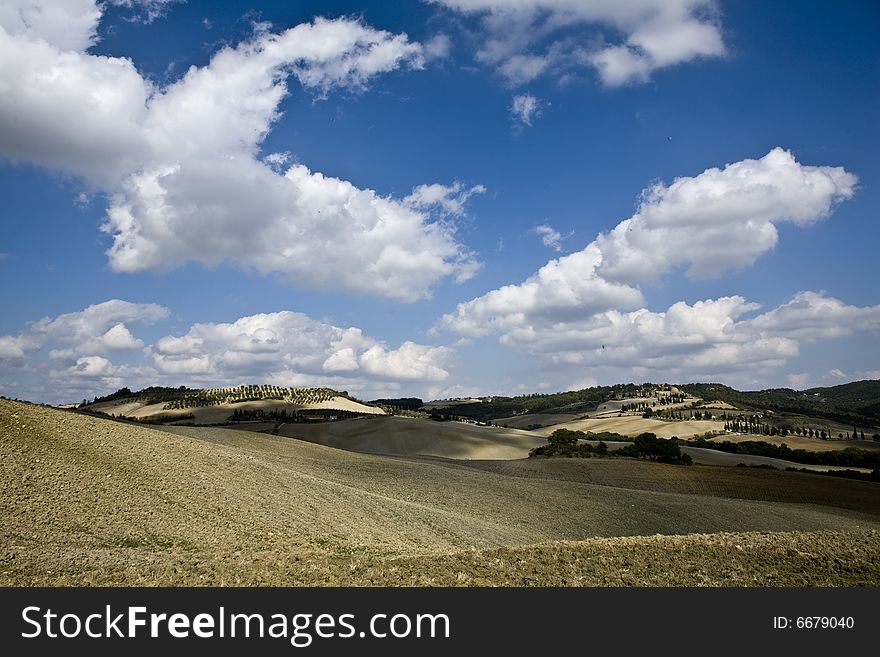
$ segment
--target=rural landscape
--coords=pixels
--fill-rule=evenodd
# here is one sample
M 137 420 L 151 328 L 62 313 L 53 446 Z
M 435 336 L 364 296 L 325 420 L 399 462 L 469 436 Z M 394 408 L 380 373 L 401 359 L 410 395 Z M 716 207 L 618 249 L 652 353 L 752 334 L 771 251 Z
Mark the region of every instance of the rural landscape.
M 3 534 L 0 579 L 4 585 L 44 585 L 690 586 L 878 586 L 880 576 L 880 381 L 865 381 L 827 389 L 743 393 L 721 385 L 623 385 L 544 395 L 436 400 L 408 398 L 361 401 L 328 388 L 295 389 L 258 385 L 219 389 L 155 388 L 117 393 L 61 408 L 0 399 Z
M 876 263 L 880 239 L 879 2 L 737 2 L 733 0 L 248 0 L 1 0 L 0 22 L 0 585 L 21 598 L 29 587 L 870 587 L 880 593 L 880 295 Z M 697 598 L 667 608 L 680 627 Z M 640 612 L 609 606 L 608 613 L 637 626 Z M 535 620 L 535 641 L 551 634 Z

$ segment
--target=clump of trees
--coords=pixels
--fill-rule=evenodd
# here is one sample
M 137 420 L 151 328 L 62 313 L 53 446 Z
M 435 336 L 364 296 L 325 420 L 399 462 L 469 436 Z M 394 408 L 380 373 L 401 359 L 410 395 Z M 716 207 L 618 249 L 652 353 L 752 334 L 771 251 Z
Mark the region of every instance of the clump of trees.
M 654 433 L 642 433 L 629 444 L 611 452 L 605 442 L 592 440 L 593 435 L 578 431 L 574 431 L 562 428 L 555 431 L 548 437 L 548 444 L 534 448 L 529 453 L 529 457 L 554 457 L 583 458 L 613 456 L 624 456 L 654 460 L 660 462 L 687 465 L 693 464 L 690 456 L 682 453 L 677 438 L 667 439 L 658 438 Z M 616 438 L 616 434 L 605 434 Z
M 633 443 L 617 450 L 614 454 L 620 456 L 629 456 L 639 458 L 645 458 L 663 463 L 689 465 L 693 463 L 692 458 L 687 454 L 682 453 L 677 436 L 670 439 L 658 438 L 654 433 L 646 432 L 636 437 Z
M 549 457 L 585 458 L 606 456 L 608 452 L 608 446 L 601 441 L 594 445 L 589 442 L 578 442 L 588 436 L 583 432 L 564 429 L 555 430 L 548 438 L 548 444 L 534 448 L 529 453 L 530 457 L 544 456 Z

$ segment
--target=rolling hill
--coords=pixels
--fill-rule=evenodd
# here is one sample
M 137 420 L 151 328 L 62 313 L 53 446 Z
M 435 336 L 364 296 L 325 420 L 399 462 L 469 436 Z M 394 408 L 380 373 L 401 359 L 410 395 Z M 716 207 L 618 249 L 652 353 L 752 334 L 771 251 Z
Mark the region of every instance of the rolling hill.
M 385 411 L 376 406 L 366 404 L 351 397 L 346 393 L 327 388 L 287 388 L 265 385 L 248 385 L 235 387 L 203 389 L 175 388 L 150 388 L 134 393 L 125 388 L 103 398 L 97 398 L 91 403 L 81 405 L 79 409 L 85 412 L 97 413 L 157 424 L 175 422 L 185 422 L 195 424 L 224 424 L 237 416 L 244 420 L 280 414 L 292 418 L 297 414 L 336 416 L 367 415 L 384 415 Z
M 880 426 L 880 380 L 866 380 L 825 388 L 813 388 L 801 391 L 784 388 L 747 392 L 742 392 L 718 383 L 694 383 L 677 386 L 688 393 L 706 400 L 717 400 L 730 403 L 741 408 L 760 409 L 824 418 L 845 424 L 875 427 Z
M 461 460 L 433 457 L 393 457 L 356 453 L 284 437 L 216 427 L 147 427 L 0 399 L 0 511 L 4 520 L 0 550 L 0 585 L 166 585 L 477 584 L 582 585 L 586 584 L 821 585 L 880 585 L 880 488 L 874 484 L 785 472 L 696 466 L 689 468 L 634 461 Z

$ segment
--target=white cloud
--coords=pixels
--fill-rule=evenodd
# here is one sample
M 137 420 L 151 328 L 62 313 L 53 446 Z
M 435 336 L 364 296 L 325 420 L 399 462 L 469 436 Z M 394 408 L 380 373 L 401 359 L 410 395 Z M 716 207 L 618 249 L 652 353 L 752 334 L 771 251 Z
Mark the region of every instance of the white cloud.
M 787 376 L 787 380 L 791 388 L 798 390 L 802 390 L 806 388 L 810 379 L 810 373 L 792 373 Z
M 761 255 L 776 246 L 778 236 L 775 223 L 790 222 L 803 227 L 827 216 L 835 203 L 853 197 L 858 178 L 841 167 L 823 167 L 800 165 L 789 151 L 775 148 L 759 160 L 748 159 L 728 165 L 723 169 L 711 168 L 696 176 L 677 178 L 669 186 L 659 183 L 644 191 L 638 211 L 610 232 L 599 235 L 596 242 L 604 255 L 599 273 L 609 279 L 627 281 L 655 281 L 674 266 L 687 265 L 689 275 L 700 278 L 715 277 L 732 268 L 749 266 Z
M 532 126 L 532 120 L 540 116 L 542 112 L 542 102 L 531 94 L 521 94 L 513 97 L 510 111 L 514 119 L 521 125 Z
M 462 216 L 465 211 L 465 205 L 472 195 L 485 193 L 486 189 L 483 185 L 476 185 L 466 189 L 460 182 L 456 181 L 453 185 L 449 186 L 437 183 L 420 185 L 414 188 L 410 195 L 404 199 L 404 203 L 413 208 L 421 210 L 427 210 L 433 208 L 439 208 L 445 215 Z
M 281 170 L 291 159 L 291 154 L 288 150 L 284 152 L 278 152 L 267 154 L 261 159 L 275 171 Z
M 108 359 L 98 356 L 79 357 L 75 364 L 66 370 L 65 374 L 72 376 L 89 378 L 104 377 L 112 375 L 114 371 L 112 364 Z
M 448 57 L 452 47 L 451 40 L 447 34 L 439 34 L 424 43 L 424 51 L 426 59 L 430 60 L 435 59 L 442 59 Z
M 880 305 L 869 307 L 857 307 L 847 305 L 837 299 L 828 297 L 821 293 L 805 291 L 797 294 L 788 302 L 769 312 L 755 319 L 752 323 L 755 328 L 763 331 L 784 332 L 791 337 L 808 341 L 844 337 L 860 331 L 873 331 L 880 330 Z
M 581 320 L 538 323 L 507 328 L 500 337 L 501 344 L 517 352 L 534 355 L 556 364 L 611 369 L 625 373 L 639 371 L 639 376 L 678 380 L 711 377 L 721 374 L 766 372 L 784 365 L 799 354 L 801 342 L 880 330 L 880 306 L 862 308 L 846 305 L 838 300 L 813 293 L 800 292 L 787 304 L 752 318 L 746 316 L 758 309 L 758 305 L 738 296 L 704 300 L 689 304 L 679 301 L 661 313 L 643 309 L 628 312 L 609 310 Z M 794 315 L 781 312 L 805 297 L 812 298 L 828 317 L 822 321 L 843 323 L 856 315 L 864 321 L 848 325 L 846 332 L 815 333 L 815 317 L 809 314 Z
M 102 355 L 117 351 L 136 349 L 143 346 L 143 342 L 131 333 L 127 324 L 153 324 L 167 317 L 169 310 L 156 304 L 137 304 L 116 299 L 92 305 L 81 311 L 63 314 L 55 318 L 43 318 L 31 324 L 18 336 L 0 336 L 0 358 L 24 358 L 28 353 L 50 345 L 65 345 L 64 349 L 54 349 L 49 352 L 50 358 L 73 358 Z
M 647 81 L 653 71 L 705 57 L 722 57 L 726 51 L 712 0 L 622 0 L 615 2 L 596 0 L 428 0 L 463 13 L 480 17 L 487 36 L 477 54 L 479 61 L 496 67 L 510 84 L 524 84 L 550 72 L 564 77 L 568 72 L 586 66 L 595 68 L 604 83 L 609 86 Z
M 540 323 L 553 323 L 559 321 L 571 321 L 588 317 L 612 308 L 638 308 L 644 301 L 641 292 L 634 287 L 605 280 L 595 273 L 601 261 L 601 253 L 594 243 L 583 250 L 549 262 L 522 284 L 505 286 L 470 301 L 459 304 L 454 312 L 443 317 L 438 325 L 466 337 L 477 337 Z
M 0 25 L 8 35 L 35 40 L 42 40 L 56 46 L 62 50 L 82 51 L 94 44 L 96 39 L 96 31 L 102 12 L 94 0 L 65 0 L 61 2 L 53 0 L 5 0 L 0 6 Z
M 147 100 L 153 91 L 151 85 L 141 77 L 129 59 L 89 55 L 75 50 L 60 49 L 54 44 L 26 33 L 14 36 L 0 28 L 0 83 L 4 91 L 0 96 L 0 154 L 15 162 L 28 162 L 82 176 L 97 185 L 111 188 L 123 175 L 136 169 L 150 157 L 150 143 L 141 126 L 147 115 Z
M 56 350 L 52 350 L 48 353 L 51 358 L 69 358 L 79 353 L 106 353 L 116 351 L 121 351 L 140 348 L 144 346 L 143 341 L 133 336 L 125 324 L 120 322 L 109 328 L 106 332 L 91 339 L 85 339 L 77 342 L 73 348 Z M 56 336 L 55 340 L 60 339 Z
M 131 9 L 134 13 L 136 21 L 141 22 L 150 23 L 156 19 L 165 15 L 168 10 L 170 5 L 187 1 L 185 0 L 108 0 L 110 4 Z
M 545 73 L 551 65 L 551 58 L 547 56 L 525 55 L 513 55 L 499 65 L 499 71 L 507 80 L 511 85 L 520 85 L 527 84 L 535 80 Z
M 255 161 L 218 160 L 196 161 L 178 167 L 154 170 L 134 176 L 128 183 L 125 196 L 113 201 L 104 230 L 114 235 L 114 243 L 108 253 L 113 269 L 126 272 L 173 269 L 193 260 L 212 266 L 228 261 L 260 274 L 281 273 L 293 285 L 387 297 L 408 302 L 429 296 L 433 285 L 444 277 L 468 278 L 478 266 L 472 254 L 456 242 L 453 223 L 429 221 L 428 215 L 404 204 L 355 187 L 346 181 L 314 173 L 302 165 L 293 165 L 282 178 Z
M 405 67 L 418 68 L 442 51 L 442 38 L 429 50 L 405 36 L 374 29 L 355 19 L 316 19 L 276 34 L 261 25 L 251 40 L 217 51 L 205 67 L 191 67 L 181 79 L 162 89 L 145 81 L 129 59 L 87 55 L 100 14 L 99 4 L 82 3 L 93 18 L 59 32 L 64 16 L 31 26 L 16 12 L 0 13 L 0 37 L 0 154 L 13 161 L 34 163 L 79 176 L 111 196 L 103 230 L 114 238 L 108 254 L 111 269 L 124 272 L 170 270 L 192 261 L 212 266 L 224 263 L 261 274 L 279 273 L 294 285 L 384 296 L 405 301 L 425 298 L 443 278 L 466 279 L 478 266 L 473 255 L 458 242 L 453 221 L 436 221 L 420 206 L 390 198 L 296 164 L 284 170 L 283 153 L 260 157 L 260 145 L 280 117 L 278 105 L 288 92 L 287 79 L 292 75 L 303 87 L 320 97 L 339 87 L 360 92 L 377 75 Z M 459 215 L 464 198 L 447 198 L 451 215 Z
M 832 377 L 838 379 L 843 379 L 847 377 L 846 373 L 841 370 L 837 368 L 832 369 L 828 372 Z
M 393 350 L 362 333 L 357 327 L 342 328 L 312 319 L 301 313 L 283 311 L 277 313 L 261 314 L 241 318 L 232 323 L 197 323 L 183 337 L 167 336 L 156 341 L 152 358 L 157 370 L 164 374 L 209 374 L 215 378 L 227 380 L 245 376 L 258 380 L 277 380 L 281 377 L 306 377 L 297 380 L 316 380 L 339 377 L 364 385 L 364 381 L 441 381 L 449 375 L 445 367 L 451 356 L 449 348 L 422 345 L 407 341 Z
M 505 286 L 462 304 L 439 321 L 441 326 L 468 337 L 583 319 L 608 310 L 632 310 L 644 303 L 637 285 L 645 281 L 657 282 L 670 270 L 684 265 L 693 277 L 716 276 L 729 269 L 751 265 L 758 256 L 775 246 L 777 239 L 775 223 L 788 221 L 803 226 L 827 216 L 835 202 L 852 197 L 857 178 L 840 167 L 801 166 L 789 152 L 776 148 L 759 160 L 744 160 L 720 169 L 709 169 L 694 177 L 678 178 L 668 187 L 660 183 L 645 191 L 637 212 L 610 232 L 601 234 L 582 251 L 551 261 L 522 284 Z
M 679 178 L 667 187 L 660 182 L 644 193 L 637 212 L 579 252 L 552 260 L 521 284 L 504 286 L 462 304 L 439 320 L 436 329 L 447 329 L 468 339 L 497 333 L 501 344 L 516 352 L 537 356 L 553 364 L 602 368 L 625 377 L 697 378 L 734 373 L 757 375 L 778 368 L 799 354 L 800 343 L 848 336 L 858 331 L 880 331 L 880 306 L 855 307 L 819 292 L 797 292 L 787 303 L 751 318 L 759 306 L 739 296 L 675 303 L 662 313 L 647 309 L 638 285 L 644 281 L 659 282 L 664 274 L 677 267 L 687 267 L 689 276 L 715 276 L 730 268 L 746 266 L 777 243 L 776 222 L 790 222 L 803 227 L 828 215 L 835 203 L 853 196 L 857 178 L 840 167 L 801 166 L 788 152 L 776 148 L 760 160 L 746 160 L 690 178 Z M 558 233 L 548 226 L 542 232 L 552 246 Z
M 364 352 L 359 359 L 360 367 L 368 374 L 381 378 L 396 380 L 418 380 L 441 381 L 448 378 L 448 372 L 441 366 L 451 356 L 451 350 L 445 347 L 431 347 L 406 341 L 398 349 L 390 351 L 380 345 L 375 345 Z
M 39 344 L 30 336 L 24 334 L 17 336 L 8 335 L 4 336 L 0 336 L 0 361 L 6 361 L 24 359 L 28 351 L 39 348 Z
M 371 398 L 398 393 L 405 384 L 407 394 L 418 394 L 448 379 L 455 351 L 447 347 L 427 345 L 406 341 L 395 348 L 365 334 L 357 327 L 343 328 L 290 311 L 251 315 L 226 323 L 194 323 L 185 333 L 166 335 L 149 344 L 131 334 L 126 324 L 155 322 L 168 317 L 168 311 L 161 306 L 113 300 L 78 311 L 34 322 L 18 335 L 0 336 L 0 387 L 9 388 L 13 372 L 27 379 L 29 383 L 14 382 L 17 392 L 38 400 L 80 399 L 106 393 L 124 386 L 136 389 L 154 385 L 222 386 L 253 382 L 262 382 L 288 386 L 329 386 Z
M 561 241 L 569 236 L 563 237 L 559 232 L 548 225 L 542 223 L 531 230 L 540 236 L 545 247 L 546 246 L 553 249 L 558 252 L 562 251 Z

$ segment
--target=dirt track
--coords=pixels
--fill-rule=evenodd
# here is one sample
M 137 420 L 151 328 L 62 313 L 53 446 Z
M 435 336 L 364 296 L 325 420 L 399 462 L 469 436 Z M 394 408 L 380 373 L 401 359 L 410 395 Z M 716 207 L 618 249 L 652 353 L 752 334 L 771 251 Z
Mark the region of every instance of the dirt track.
M 660 583 L 657 572 L 646 570 L 663 542 L 685 546 L 677 567 L 664 575 L 672 583 L 689 581 L 691 571 L 705 574 L 704 583 L 878 583 L 880 513 L 876 493 L 863 482 L 835 481 L 837 498 L 817 492 L 808 504 L 794 503 L 756 485 L 755 474 L 776 475 L 774 486 L 785 490 L 788 473 L 742 471 L 739 489 L 734 478 L 713 493 L 710 482 L 716 469 L 692 469 L 690 488 L 671 484 L 680 476 L 664 466 L 650 472 L 667 483 L 653 488 L 643 485 L 650 464 L 623 461 L 620 472 L 540 472 L 537 477 L 502 471 L 517 461 L 473 463 L 354 454 L 286 438 L 230 430 L 178 428 L 176 434 L 0 400 L 0 516 L 0 584 L 316 584 L 599 583 L 616 576 L 615 583 Z M 830 561 L 858 550 L 858 559 L 836 569 L 797 570 L 775 579 L 735 580 L 724 575 L 715 537 L 619 539 L 621 535 L 771 531 L 823 531 L 823 539 L 779 538 L 779 545 L 816 543 L 815 557 Z M 642 570 L 613 565 L 622 544 Z M 551 566 L 559 555 L 572 555 L 588 566 Z M 740 565 L 748 572 L 759 552 L 746 552 Z M 607 554 L 606 566 L 591 560 L 595 554 Z M 755 539 L 776 545 L 772 536 Z M 553 541 L 584 541 L 561 546 Z M 627 462 L 638 468 L 627 474 Z

